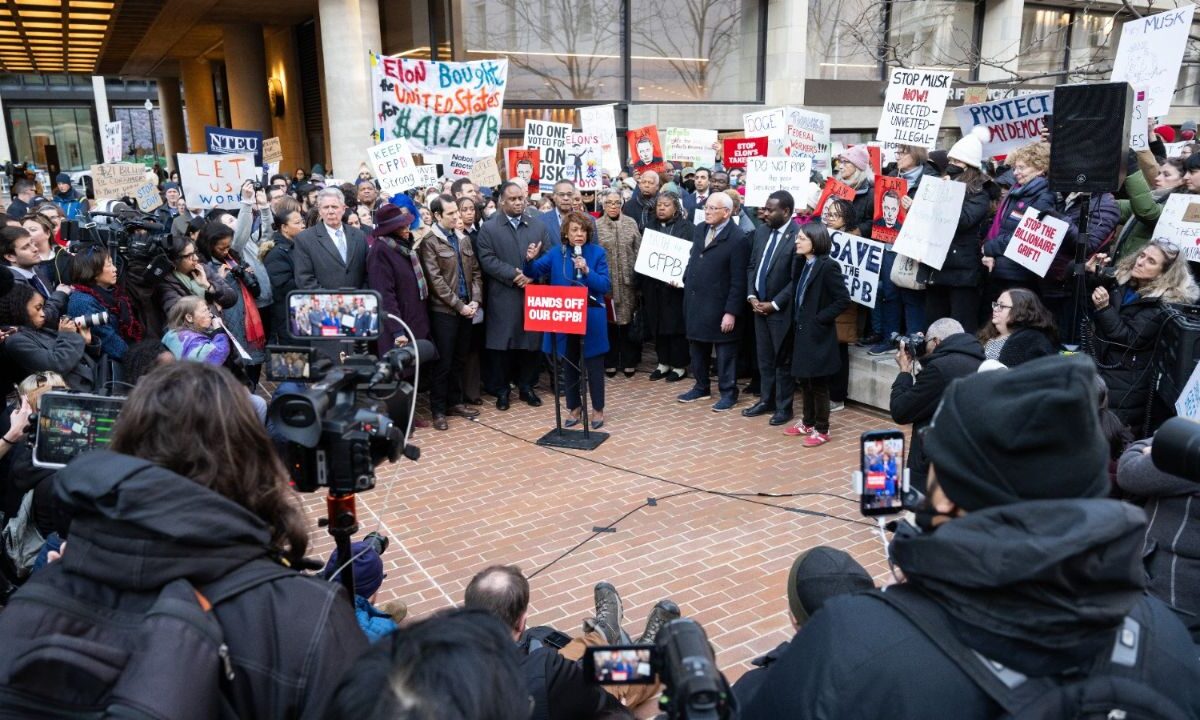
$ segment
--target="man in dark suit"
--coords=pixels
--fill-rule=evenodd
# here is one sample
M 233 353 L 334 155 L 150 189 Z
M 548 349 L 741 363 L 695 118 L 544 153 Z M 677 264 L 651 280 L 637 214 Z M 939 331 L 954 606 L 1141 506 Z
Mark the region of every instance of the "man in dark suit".
M 338 188 L 325 188 L 318 193 L 317 201 L 321 222 L 298 234 L 295 239 L 292 254 L 297 289 L 314 290 L 358 289 L 365 286 L 367 243 L 362 231 L 342 223 L 345 207 L 344 197 Z
M 792 261 L 795 255 L 795 237 L 799 227 L 791 221 L 794 210 L 794 198 L 789 192 L 780 190 L 771 194 L 762 209 L 763 224 L 755 230 L 747 273 L 748 301 L 753 311 L 757 362 L 761 380 L 761 399 L 741 414 L 753 418 L 773 411 L 769 423 L 774 426 L 784 424 L 793 418 L 794 379 L 791 374 L 790 343 L 786 341 L 791 326 L 793 286 L 791 275 Z
M 689 221 L 694 220 L 696 209 L 703 210 L 710 192 L 711 170 L 705 166 L 696 169 L 694 176 L 694 192 L 683 192 L 682 199 L 683 206 L 688 215 Z
M 485 348 L 488 352 L 485 370 L 490 377 L 487 381 L 497 398 L 496 406 L 500 411 L 509 409 L 509 379 L 515 378 L 521 399 L 535 407 L 542 404 L 534 389 L 540 368 L 541 333 L 524 331 L 524 287 L 532 281 L 523 272 L 528 246 L 539 245 L 539 253 L 544 252 L 547 232 L 541 220 L 525 215 L 527 192 L 521 184 L 509 180 L 501 187 L 499 212 L 481 226 L 475 248 L 480 267 L 489 280 L 486 285 Z
M 720 399 L 712 406 L 714 412 L 728 411 L 736 404 L 738 397 L 736 378 L 737 339 L 741 330 L 736 320 L 746 298 L 747 270 L 750 247 L 743 232 L 730 220 L 733 208 L 733 200 L 723 193 L 715 193 L 708 198 L 704 209 L 706 222 L 696 226 L 689 263 L 684 274 L 684 314 L 695 386 L 678 397 L 679 402 L 688 403 L 710 396 L 709 361 L 715 346 Z

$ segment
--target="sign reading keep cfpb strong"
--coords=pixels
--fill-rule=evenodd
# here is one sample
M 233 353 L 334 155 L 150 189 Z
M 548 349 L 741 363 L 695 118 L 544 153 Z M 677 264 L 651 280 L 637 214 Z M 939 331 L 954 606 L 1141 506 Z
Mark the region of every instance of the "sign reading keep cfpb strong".
M 587 310 L 587 289 L 583 287 L 572 287 L 537 285 L 527 285 L 525 289 L 525 302 L 524 329 L 529 332 L 550 332 L 581 335 L 586 334 Z

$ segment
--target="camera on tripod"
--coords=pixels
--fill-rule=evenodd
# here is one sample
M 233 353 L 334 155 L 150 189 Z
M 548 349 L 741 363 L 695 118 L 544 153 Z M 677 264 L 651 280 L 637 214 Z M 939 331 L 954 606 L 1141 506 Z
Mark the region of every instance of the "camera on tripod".
M 68 242 L 68 250 L 73 254 L 85 252 L 88 247 L 105 247 L 116 264 L 119 255 L 129 266 L 136 266 L 140 281 L 152 283 L 163 278 L 175 268 L 169 255 L 169 231 L 152 216 L 134 209 L 124 202 L 116 202 L 109 205 L 109 211 L 91 211 L 87 221 L 67 220 L 62 223 L 62 237 Z

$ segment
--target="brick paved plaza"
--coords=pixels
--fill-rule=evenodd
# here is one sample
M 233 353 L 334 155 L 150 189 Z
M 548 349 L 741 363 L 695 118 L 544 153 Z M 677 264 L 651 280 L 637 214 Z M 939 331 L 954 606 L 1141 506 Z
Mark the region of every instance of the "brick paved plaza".
M 862 431 L 892 426 L 888 417 L 856 405 L 832 416 L 832 443 L 811 450 L 766 423 L 767 418 L 744 419 L 739 413 L 754 399 L 745 395 L 733 412 L 713 414 L 708 403 L 678 404 L 674 397 L 691 383 L 649 382 L 644 371 L 633 378 L 608 379 L 607 442 L 593 452 L 559 451 L 533 444 L 553 423 L 552 395 L 542 391 L 544 406 L 533 409 L 513 396 L 512 410 L 500 412 L 486 402 L 478 422 L 452 418 L 449 432 L 421 429 L 414 440 L 422 449 L 422 460 L 380 467 L 377 489 L 358 498 L 362 532 L 378 528 L 393 539 L 384 559 L 388 574 L 378 599 L 403 598 L 416 618 L 458 602 L 472 573 L 492 563 L 516 564 L 533 575 L 530 625 L 549 624 L 571 634 L 579 634 L 581 620 L 593 613 L 592 586 L 603 579 L 614 583 L 625 601 L 625 629 L 636 639 L 654 602 L 669 596 L 704 626 L 731 680 L 746 670 L 748 661 L 790 637 L 785 590 L 787 571 L 796 554 L 823 543 L 850 551 L 880 583 L 888 574 L 877 530 L 863 523 L 848 487 L 850 472 L 857 467 L 856 440 Z M 323 530 L 314 530 L 314 552 L 326 557 L 333 543 Z M 305 497 L 312 519 L 324 513 L 323 496 Z M 760 497 L 755 493 L 813 493 L 794 497 Z M 611 525 L 616 532 L 593 533 L 593 528 Z

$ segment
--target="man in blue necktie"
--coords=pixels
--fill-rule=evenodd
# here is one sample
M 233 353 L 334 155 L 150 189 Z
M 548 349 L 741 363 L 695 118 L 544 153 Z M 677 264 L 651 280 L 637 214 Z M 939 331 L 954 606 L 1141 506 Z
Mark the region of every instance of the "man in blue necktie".
M 752 406 L 742 411 L 743 416 L 752 417 L 772 413 L 769 423 L 773 426 L 783 425 L 793 418 L 794 379 L 791 373 L 791 343 L 787 341 L 792 317 L 792 299 L 794 287 L 791 278 L 791 268 L 795 253 L 795 237 L 798 227 L 791 221 L 794 211 L 794 198 L 789 192 L 780 190 L 771 194 L 762 210 L 763 223 L 755 231 L 747 273 L 748 301 L 753 312 L 757 362 L 761 380 L 761 399 Z

